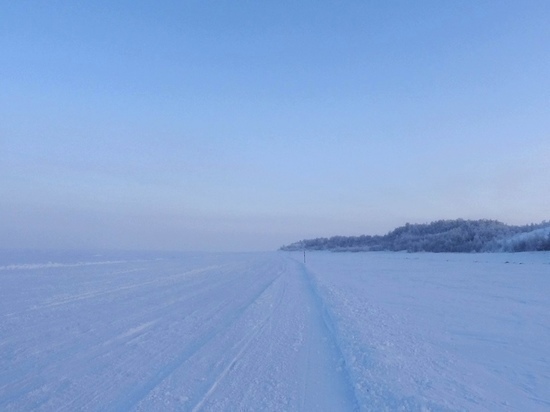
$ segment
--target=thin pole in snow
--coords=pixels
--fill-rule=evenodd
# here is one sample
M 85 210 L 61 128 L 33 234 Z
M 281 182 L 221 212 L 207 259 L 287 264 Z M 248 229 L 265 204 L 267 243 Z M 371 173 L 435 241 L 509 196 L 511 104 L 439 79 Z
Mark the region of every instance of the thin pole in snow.
M 306 253 L 305 248 L 303 252 L 304 256 L 304 265 L 306 262 Z

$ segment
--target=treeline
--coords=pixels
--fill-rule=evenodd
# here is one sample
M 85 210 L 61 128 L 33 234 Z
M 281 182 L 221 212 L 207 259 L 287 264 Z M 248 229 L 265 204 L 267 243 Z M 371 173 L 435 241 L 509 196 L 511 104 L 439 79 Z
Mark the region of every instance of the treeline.
M 302 240 L 279 248 L 285 251 L 308 250 L 354 251 L 396 251 L 419 252 L 457 252 L 461 253 L 484 252 L 491 252 L 550 251 L 550 222 L 543 221 L 542 223 L 519 226 L 508 225 L 494 220 L 459 220 L 441 220 L 426 224 L 407 224 L 394 230 L 383 236 L 371 236 L 367 235 L 357 236 L 339 236 Z

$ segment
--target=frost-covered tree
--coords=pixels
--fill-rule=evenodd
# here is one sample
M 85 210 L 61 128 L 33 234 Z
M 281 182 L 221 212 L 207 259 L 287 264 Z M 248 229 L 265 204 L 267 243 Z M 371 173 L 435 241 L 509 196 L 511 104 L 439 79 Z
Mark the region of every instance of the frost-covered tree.
M 322 238 L 303 240 L 281 248 L 283 250 L 303 250 L 362 251 L 382 251 L 435 252 L 461 252 L 459 253 L 498 251 L 523 251 L 550 250 L 550 222 L 520 226 L 511 226 L 495 220 L 458 220 L 441 220 L 426 224 L 412 224 L 408 223 L 395 229 L 384 236 L 336 236 L 329 238 Z

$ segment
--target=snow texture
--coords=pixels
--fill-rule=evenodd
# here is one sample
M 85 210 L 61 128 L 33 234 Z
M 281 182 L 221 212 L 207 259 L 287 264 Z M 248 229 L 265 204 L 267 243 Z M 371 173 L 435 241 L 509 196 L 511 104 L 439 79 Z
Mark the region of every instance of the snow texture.
M 478 255 L 384 253 L 352 254 L 308 253 L 305 266 L 301 253 L 278 252 L 262 254 L 103 255 L 7 256 L 0 258 L 0 410 L 5 411 L 127 411 L 171 410 L 186 411 L 376 411 L 550 410 L 550 252 Z

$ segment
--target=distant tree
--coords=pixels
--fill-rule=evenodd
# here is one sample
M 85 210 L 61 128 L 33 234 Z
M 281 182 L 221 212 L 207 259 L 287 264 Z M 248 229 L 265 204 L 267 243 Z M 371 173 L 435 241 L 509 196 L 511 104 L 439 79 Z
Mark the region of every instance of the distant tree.
M 495 220 L 441 220 L 426 224 L 406 224 L 393 230 L 382 236 L 335 236 L 328 238 L 320 238 L 299 241 L 280 248 L 284 250 L 301 250 L 364 251 L 379 251 L 386 250 L 390 251 L 427 252 L 458 252 L 462 253 L 475 252 L 550 250 L 550 222 L 544 221 L 539 224 L 531 224 L 523 226 L 511 226 Z

